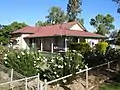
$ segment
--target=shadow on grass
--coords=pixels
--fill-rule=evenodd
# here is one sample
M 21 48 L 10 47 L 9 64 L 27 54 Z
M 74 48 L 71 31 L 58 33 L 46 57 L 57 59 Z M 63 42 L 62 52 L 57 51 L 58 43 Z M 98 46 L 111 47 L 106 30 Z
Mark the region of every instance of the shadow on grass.
M 108 83 L 110 84 L 106 84 L 101 87 L 100 86 L 100 90 L 120 90 L 120 83 Z

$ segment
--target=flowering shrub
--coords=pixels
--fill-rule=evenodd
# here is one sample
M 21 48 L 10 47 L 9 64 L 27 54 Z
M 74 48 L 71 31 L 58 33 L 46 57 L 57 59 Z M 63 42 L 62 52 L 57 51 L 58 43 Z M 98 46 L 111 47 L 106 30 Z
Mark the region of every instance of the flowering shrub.
M 8 53 L 10 49 L 7 48 L 3 46 L 0 46 L 0 63 L 3 64 L 4 60 L 3 62 L 4 54 Z
M 76 51 L 69 51 L 63 55 L 63 57 L 59 54 L 56 55 L 52 57 L 52 58 L 49 63 L 50 67 L 49 65 L 49 69 L 46 70 L 43 75 L 45 79 L 46 78 L 49 80 L 53 80 L 57 78 L 65 76 L 69 74 L 76 74 L 74 73 L 78 71 L 83 68 L 84 68 L 84 64 L 83 57 L 81 54 Z
M 16 71 L 26 76 L 30 76 L 35 75 L 38 73 L 40 73 L 40 78 L 43 79 L 53 80 L 69 74 L 75 74 L 75 72 L 80 71 L 78 70 L 84 68 L 84 64 L 83 57 L 79 52 L 75 51 L 70 51 L 64 54 L 65 55 L 57 54 L 56 54 L 52 56 L 51 54 L 52 57 L 45 55 L 44 56 L 42 52 L 25 51 L 21 50 L 22 51 L 16 50 L 18 51 L 12 51 L 8 53 L 4 54 L 4 64 L 8 67 L 15 69 L 15 71 Z
M 44 60 L 48 60 L 46 58 L 41 56 L 39 52 L 27 51 L 21 51 L 15 50 L 17 51 L 12 51 L 6 54 L 5 55 L 4 60 L 5 60 L 4 62 L 7 67 L 13 68 L 18 72 L 26 76 L 36 75 L 38 73 L 38 69 L 41 68 L 42 71 L 44 67 L 45 69 L 47 66 L 46 61 Z

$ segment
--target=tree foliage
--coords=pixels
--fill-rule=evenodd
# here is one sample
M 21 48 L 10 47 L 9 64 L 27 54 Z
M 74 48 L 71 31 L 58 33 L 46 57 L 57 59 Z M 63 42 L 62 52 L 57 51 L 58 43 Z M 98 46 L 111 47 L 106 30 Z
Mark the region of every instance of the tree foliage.
M 112 0 L 112 1 L 117 3 L 118 5 L 118 7 L 117 12 L 120 13 L 120 0 Z
M 24 24 L 26 23 L 22 23 L 14 22 L 9 25 L 2 25 L 1 29 L 0 30 L 0 42 L 3 44 L 7 44 L 9 40 L 11 37 L 11 32 L 15 31 L 16 30 L 20 29 L 28 25 Z
M 96 28 L 97 32 L 96 33 L 103 35 L 110 33 L 110 30 L 114 29 L 115 26 L 113 24 L 114 20 L 114 16 L 113 18 L 110 14 L 105 15 L 105 16 L 100 14 L 99 13 L 96 17 L 91 19 L 90 24 Z
M 116 36 L 116 44 L 119 45 L 120 45 L 120 30 L 119 30 Z
M 78 19 L 78 17 L 82 10 L 81 11 L 81 7 L 82 3 L 81 0 L 69 0 L 67 6 L 67 11 L 68 21 L 74 21 Z
M 45 21 L 46 22 L 38 21 L 35 25 L 36 27 L 40 27 L 44 26 L 51 25 L 51 23 L 49 23 Z
M 116 38 L 118 33 L 117 30 L 115 30 L 110 33 L 110 38 L 116 39 L 114 38 Z
M 57 7 L 53 6 L 55 7 L 51 7 L 49 11 L 49 15 L 47 17 L 46 15 L 47 22 L 53 24 L 57 24 L 65 22 L 66 18 L 66 16 L 64 12 L 60 7 Z

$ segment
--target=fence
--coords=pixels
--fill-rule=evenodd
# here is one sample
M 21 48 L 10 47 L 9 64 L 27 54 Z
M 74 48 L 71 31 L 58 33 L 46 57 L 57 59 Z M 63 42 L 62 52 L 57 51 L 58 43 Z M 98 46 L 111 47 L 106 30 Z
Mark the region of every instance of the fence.
M 11 77 L 9 82 L 3 83 L 0 84 L 0 90 L 40 90 L 40 84 L 43 89 L 42 85 L 44 84 L 41 85 L 42 81 L 41 83 L 39 77 L 41 76 L 39 74 L 35 76 L 29 77 L 24 78 L 16 80 L 13 80 L 13 68 L 11 71 Z
M 40 77 L 39 79 L 40 75 L 39 74 L 35 76 L 29 77 L 24 78 L 16 80 L 13 80 L 13 68 L 11 71 L 11 78 L 9 82 L 3 83 L 0 84 L 0 90 L 10 90 L 8 89 L 15 90 L 48 90 L 48 85 L 50 85 L 51 84 L 70 77 L 72 76 L 72 74 L 59 78 L 51 81 L 47 81 L 45 78 L 44 82 L 40 81 Z M 107 65 L 107 69 L 110 69 L 111 62 L 112 63 L 116 61 L 112 61 L 105 63 L 94 67 L 88 68 L 86 65 L 86 69 L 82 70 L 80 68 L 79 72 L 76 72 L 76 74 L 79 74 L 85 72 L 85 77 L 86 75 L 85 80 L 86 78 L 85 83 L 86 81 L 85 86 L 86 90 L 91 90 L 92 88 L 91 86 L 89 89 L 88 82 L 88 71 L 93 69 L 101 67 Z
M 101 67 L 107 65 L 107 69 L 109 70 L 110 68 L 110 64 L 116 61 L 111 61 L 94 67 L 88 68 L 86 65 L 86 69 L 82 70 L 80 68 L 79 72 L 76 72 L 76 74 L 79 74 L 85 72 L 86 76 L 86 80 L 84 81 L 86 81 L 85 88 L 86 90 L 90 90 L 94 87 L 90 87 L 89 89 L 88 84 L 88 71 L 93 69 Z M 64 79 L 68 78 L 72 76 L 72 74 L 68 75 L 57 79 L 56 80 L 48 81 L 47 83 L 47 80 L 44 81 L 45 85 L 45 90 L 47 90 L 47 85 L 57 82 Z

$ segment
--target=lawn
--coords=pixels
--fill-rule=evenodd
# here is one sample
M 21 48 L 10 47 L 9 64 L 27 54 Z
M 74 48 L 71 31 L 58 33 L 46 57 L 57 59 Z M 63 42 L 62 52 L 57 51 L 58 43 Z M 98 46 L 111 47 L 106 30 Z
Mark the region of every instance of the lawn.
M 115 83 L 111 84 L 106 84 L 101 87 L 100 90 L 120 90 L 120 83 Z

